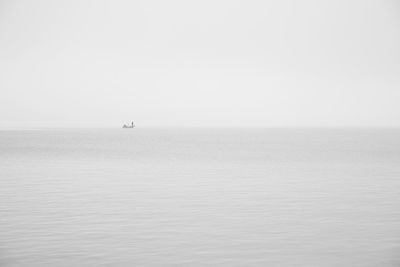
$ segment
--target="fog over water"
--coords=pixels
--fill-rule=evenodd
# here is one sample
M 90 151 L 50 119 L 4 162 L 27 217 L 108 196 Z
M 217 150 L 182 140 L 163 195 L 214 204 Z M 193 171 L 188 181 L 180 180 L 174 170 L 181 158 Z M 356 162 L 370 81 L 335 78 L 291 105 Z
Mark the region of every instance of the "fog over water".
M 400 6 L 397 0 L 308 0 L 304 1 L 220 0 L 188 1 L 181 0 L 115 1 L 77 1 L 52 1 L 2 0 L 0 6 L 0 127 L 115 127 L 134 119 L 140 126 L 399 126 L 400 102 Z
M 199 1 L 177 0 L 79 0 L 59 1 L 0 0 L 0 267 L 129 266 L 344 266 L 352 267 L 400 266 L 400 5 L 398 0 L 205 0 Z M 124 123 L 133 127 L 122 129 Z

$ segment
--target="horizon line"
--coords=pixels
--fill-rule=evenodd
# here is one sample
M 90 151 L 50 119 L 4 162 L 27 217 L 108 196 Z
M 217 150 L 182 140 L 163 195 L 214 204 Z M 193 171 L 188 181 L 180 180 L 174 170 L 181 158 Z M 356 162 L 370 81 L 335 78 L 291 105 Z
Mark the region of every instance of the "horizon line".
M 153 125 L 137 126 L 133 129 L 129 129 L 132 131 L 143 129 L 289 129 L 287 130 L 294 129 L 400 129 L 400 126 L 392 125 L 378 125 L 374 126 L 370 125 L 323 125 L 325 126 L 317 125 L 308 125 L 296 126 L 290 125 L 280 126 L 274 125 L 270 126 L 258 125 L 239 126 L 229 125 L 224 126 L 206 125 L 188 125 L 184 126 L 176 125 Z M 97 130 L 101 129 L 108 130 L 119 129 L 123 129 L 122 126 L 56 126 L 24 126 L 20 127 L 16 126 L 6 127 L 0 127 L 0 131 L 17 130 L 79 130 L 77 129 L 86 130 Z

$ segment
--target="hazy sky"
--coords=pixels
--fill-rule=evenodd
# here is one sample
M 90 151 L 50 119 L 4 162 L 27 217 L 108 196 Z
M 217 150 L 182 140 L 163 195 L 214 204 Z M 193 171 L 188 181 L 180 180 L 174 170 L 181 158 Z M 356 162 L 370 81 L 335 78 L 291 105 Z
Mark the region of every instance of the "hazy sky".
M 36 1 L 0 0 L 0 127 L 31 127 L 108 126 L 118 127 L 132 120 L 143 126 L 400 126 L 400 2 L 395 0 L 324 0 L 302 1 L 203 0 L 85 1 L 80 0 L 56 1 L 52 0 Z

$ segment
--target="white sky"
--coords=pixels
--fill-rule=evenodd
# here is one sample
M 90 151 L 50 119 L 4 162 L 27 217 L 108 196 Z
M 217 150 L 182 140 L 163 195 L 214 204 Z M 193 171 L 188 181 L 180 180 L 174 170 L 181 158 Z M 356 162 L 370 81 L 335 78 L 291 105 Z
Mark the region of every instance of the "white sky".
M 109 126 L 118 127 L 133 120 L 140 126 L 400 126 L 400 2 L 395 0 L 328 0 L 298 1 L 206 0 L 84 1 L 80 0 L 58 1 L 51 0 L 39 1 L 0 0 L 0 127 L 38 127 Z

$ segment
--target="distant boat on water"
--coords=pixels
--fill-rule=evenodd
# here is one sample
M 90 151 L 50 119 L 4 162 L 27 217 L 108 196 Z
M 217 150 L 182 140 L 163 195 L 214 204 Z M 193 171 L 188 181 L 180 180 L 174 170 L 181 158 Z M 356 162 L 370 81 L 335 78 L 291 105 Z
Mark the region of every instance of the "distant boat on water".
M 129 125 L 124 124 L 122 128 L 135 128 L 135 126 L 134 122 L 130 122 L 132 123 Z

